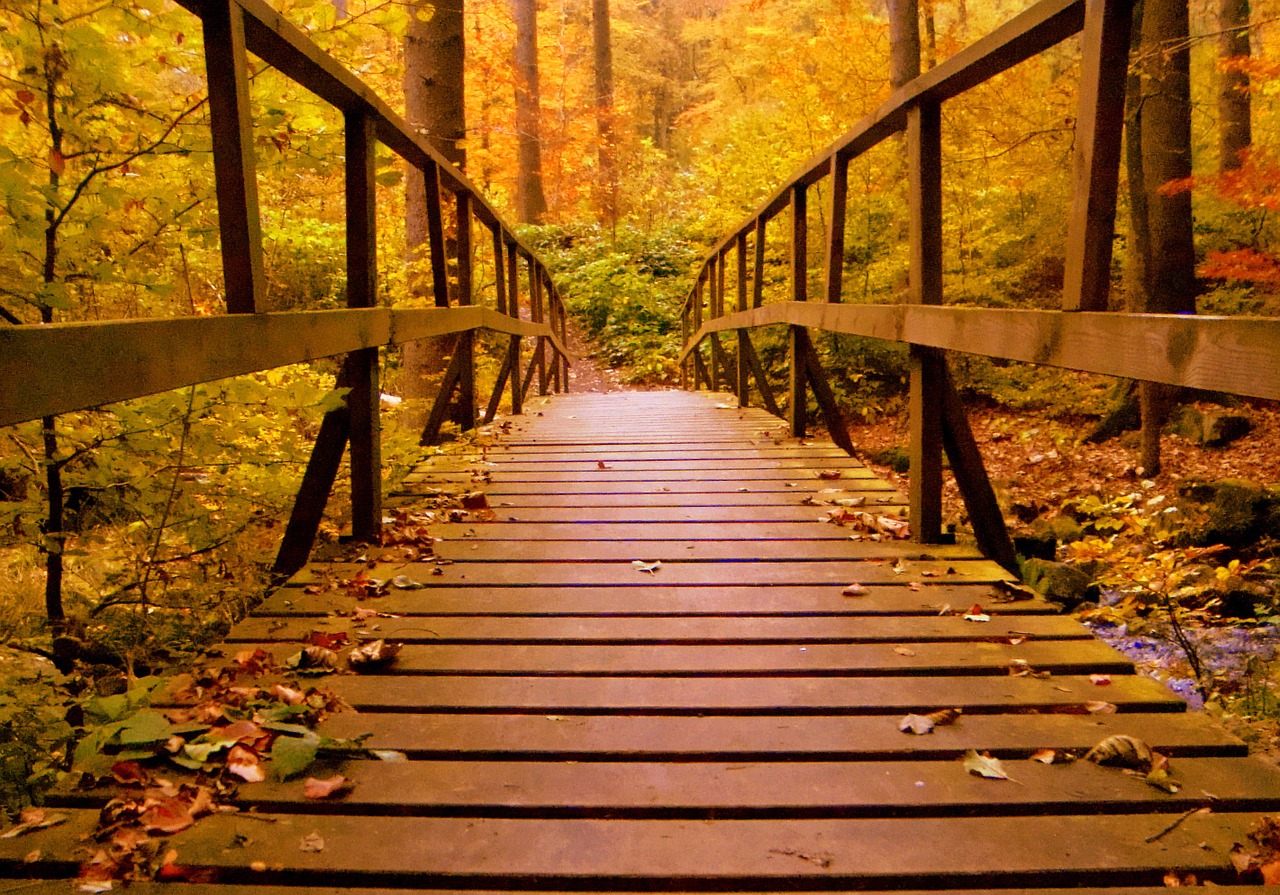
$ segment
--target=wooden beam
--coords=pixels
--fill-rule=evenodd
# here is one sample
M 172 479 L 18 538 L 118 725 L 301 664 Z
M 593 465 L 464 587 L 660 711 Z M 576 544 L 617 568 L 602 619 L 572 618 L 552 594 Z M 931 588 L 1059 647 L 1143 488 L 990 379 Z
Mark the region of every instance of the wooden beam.
M 750 370 L 744 343 L 750 338 L 745 330 L 740 330 L 737 335 L 737 354 L 736 389 L 740 407 L 750 407 Z M 747 234 L 740 234 L 736 243 L 736 252 L 737 308 L 739 312 L 748 310 L 747 273 Z
M 382 501 L 382 468 L 380 442 L 380 410 L 379 349 L 375 346 L 348 353 L 345 364 L 350 390 L 348 395 L 352 522 L 352 538 L 358 541 L 377 543 L 381 540 Z M 371 117 L 358 111 L 345 114 L 345 172 L 347 271 L 347 304 L 355 309 L 376 305 L 377 250 L 376 189 L 376 128 Z
M 711 381 L 708 371 L 700 353 L 696 351 L 692 356 L 694 361 L 695 373 L 695 391 L 698 387 L 699 379 L 706 384 L 708 388 L 714 390 Z
M 1108 305 L 1115 216 L 1124 119 L 1125 85 L 1128 63 L 1133 0 L 1087 0 L 1082 41 L 1082 58 L 1075 140 L 1071 210 L 1068 222 L 1065 275 L 1062 307 L 1066 310 L 1106 311 Z
M 502 397 L 504 388 L 511 374 L 513 359 L 510 350 L 504 353 L 497 378 L 485 411 L 484 422 L 490 424 L 496 417 Z
M 739 330 L 746 336 L 745 345 L 748 362 L 760 392 L 765 409 L 770 413 L 780 418 L 783 416 L 765 370 L 747 330 Z
M 507 292 L 505 270 L 505 261 L 501 227 L 495 224 L 492 229 L 492 250 L 494 261 L 495 283 L 495 296 L 496 310 L 501 314 L 507 314 Z
M 847 424 L 826 376 L 819 357 L 807 330 L 801 330 L 804 334 L 804 359 L 806 367 L 806 376 L 821 410 L 830 436 L 835 444 L 852 456 L 856 453 L 849 435 Z
M 430 414 L 419 439 L 419 444 L 424 446 L 438 443 L 440 430 L 446 418 L 461 376 L 464 361 L 462 355 L 457 351 L 455 345 L 455 350 L 435 398 Z
M 345 404 L 340 408 L 327 412 L 324 416 L 296 497 L 290 515 L 272 570 L 274 577 L 281 579 L 290 577 L 304 566 L 308 560 L 347 445 L 349 430 L 349 412 Z M 345 380 L 340 376 L 337 387 L 345 387 Z
M 265 294 L 262 240 L 247 67 L 244 14 L 237 0 L 210 0 L 201 7 L 215 179 L 226 306 L 229 313 L 254 313 Z
M 752 287 L 752 307 L 757 308 L 763 306 L 764 271 L 766 248 L 766 240 L 767 220 L 761 218 L 756 222 L 755 231 L 754 269 Z
M 431 261 L 434 302 L 437 307 L 449 307 L 448 261 L 444 234 L 442 204 L 437 165 L 433 164 L 424 169 L 425 201 L 427 219 L 428 241 Z
M 980 550 L 988 557 L 1015 575 L 1019 572 L 1016 553 L 1011 540 L 996 496 L 986 472 L 984 462 L 973 435 L 960 397 L 944 362 L 942 374 L 943 384 L 943 416 L 942 439 Z
M 942 303 L 942 163 L 940 103 L 928 102 L 912 108 L 908 115 L 907 142 L 910 222 L 909 239 L 909 300 L 912 304 L 937 305 Z M 909 396 L 910 456 L 909 499 L 912 536 L 921 543 L 936 543 L 941 537 L 942 511 L 942 390 L 943 359 L 938 350 L 913 344 L 910 362 L 911 377 Z
M 788 330 L 789 383 L 787 417 L 791 437 L 801 438 L 806 435 L 807 417 L 807 363 L 805 357 L 805 348 L 808 338 L 806 328 L 791 325 Z
M 459 191 L 455 194 L 456 224 L 458 303 L 463 306 L 472 306 L 474 299 L 473 271 L 474 255 L 472 236 L 472 200 L 469 193 Z M 466 332 L 458 335 L 454 348 L 455 356 L 461 356 L 458 385 L 459 395 L 453 419 L 466 431 L 474 427 L 476 418 L 475 374 L 474 355 L 474 332 Z
M 848 184 L 848 159 L 837 153 L 831 156 L 831 169 L 830 200 L 826 246 L 825 283 L 825 297 L 828 302 L 841 302 L 843 277 Z
M 514 337 L 510 340 L 508 351 L 511 361 L 511 411 L 514 416 L 523 413 L 523 397 L 519 374 L 521 366 L 521 338 Z M 514 243 L 508 245 L 507 252 L 508 284 L 508 309 L 510 317 L 514 320 L 519 320 L 519 271 L 517 247 Z
M 529 388 L 531 387 L 533 377 L 538 368 L 538 364 L 545 349 L 545 339 L 539 338 L 533 353 L 530 358 L 529 363 L 522 382 L 521 391 L 522 398 L 527 397 Z
M 1042 364 L 1091 373 L 1268 399 L 1280 399 L 1280 318 L 1041 311 L 976 308 L 783 302 L 722 318 L 693 333 L 692 340 L 704 339 L 710 332 L 774 325 L 795 325 L 1035 364 Z M 0 349 L 5 331 L 0 328 Z
M 791 301 L 806 301 L 808 292 L 808 268 L 807 264 L 808 254 L 807 189 L 804 185 L 797 185 L 793 188 L 791 201 L 792 213 L 792 229 L 790 263 L 791 275 Z

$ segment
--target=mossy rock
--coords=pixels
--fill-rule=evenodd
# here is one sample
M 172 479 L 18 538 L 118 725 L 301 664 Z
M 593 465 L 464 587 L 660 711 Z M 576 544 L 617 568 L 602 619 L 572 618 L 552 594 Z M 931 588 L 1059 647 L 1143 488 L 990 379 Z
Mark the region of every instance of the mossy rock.
M 1239 411 L 1219 409 L 1201 410 L 1191 406 L 1183 406 L 1176 414 L 1170 425 L 1172 431 L 1198 444 L 1208 447 L 1220 447 L 1232 443 L 1250 432 L 1252 425 L 1248 417 Z
M 1232 547 L 1253 546 L 1260 538 L 1280 536 L 1280 494 L 1246 480 L 1225 480 L 1220 482 L 1189 485 L 1179 490 L 1186 498 L 1203 506 L 1204 522 L 1189 533 L 1188 540 L 1193 546 L 1208 546 L 1222 544 Z
M 1068 609 L 1072 609 L 1097 595 L 1097 588 L 1094 584 L 1090 575 L 1074 567 L 1061 563 L 1040 559 L 1028 559 L 1021 565 L 1022 581 L 1045 597 L 1061 604 Z
M 894 446 L 874 452 L 870 458 L 872 463 L 889 467 L 893 472 L 906 475 L 910 469 L 910 458 L 908 449 L 901 446 Z

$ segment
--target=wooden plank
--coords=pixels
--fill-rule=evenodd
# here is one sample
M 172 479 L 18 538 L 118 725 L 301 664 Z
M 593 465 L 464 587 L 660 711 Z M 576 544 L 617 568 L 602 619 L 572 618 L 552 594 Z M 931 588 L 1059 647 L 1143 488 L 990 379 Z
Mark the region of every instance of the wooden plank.
M 940 612 L 968 609 L 975 601 L 997 616 L 1057 615 L 1059 607 L 1038 599 L 1001 604 L 998 594 L 988 585 L 924 585 L 918 592 L 903 584 L 868 587 L 869 593 L 856 599 L 842 597 L 841 588 L 815 585 L 788 587 L 725 585 L 714 587 L 656 587 L 640 584 L 608 588 L 538 586 L 484 589 L 461 586 L 391 591 L 365 604 L 341 588 L 342 575 L 321 569 L 297 576 L 290 585 L 274 592 L 254 611 L 259 615 L 294 615 L 296 606 L 316 615 L 350 611 L 359 604 L 394 614 L 453 616 L 542 616 L 587 615 L 629 617 L 660 616 L 858 615 L 938 616 Z M 304 594 L 303 585 L 318 584 L 320 593 Z
M 1012 816 L 1089 812 L 1101 815 L 1145 812 L 1174 813 L 1200 808 L 1211 791 L 1215 811 L 1267 811 L 1280 807 L 1280 774 L 1259 775 L 1257 762 L 1240 758 L 1190 758 L 1179 761 L 1174 771 L 1183 788 L 1176 795 L 1157 790 L 1142 779 L 1085 761 L 1050 766 L 1032 761 L 1009 762 L 1008 770 L 1019 785 L 994 791 L 990 782 L 966 773 L 958 761 L 801 762 L 703 763 L 592 762 L 581 768 L 565 762 L 440 761 L 395 763 L 373 762 L 348 763 L 343 769 L 359 783 L 343 800 L 343 813 L 389 812 L 417 816 L 687 818 L 703 819 Z M 269 782 L 239 789 L 236 805 L 265 812 L 314 812 L 297 783 Z M 74 800 L 84 805 L 92 792 Z
M 740 886 L 759 890 L 771 884 L 878 888 L 1061 885 L 1106 882 L 1157 885 L 1169 867 L 1218 880 L 1235 879 L 1228 853 L 1259 820 L 1259 814 L 1225 812 L 1199 816 L 1160 836 L 1170 822 L 1168 814 L 1060 815 L 1047 817 L 748 820 L 647 820 L 382 817 L 375 825 L 364 817 L 340 815 L 261 815 L 262 819 L 215 814 L 169 840 L 187 866 L 216 870 L 221 879 L 328 885 L 334 884 L 477 887 L 537 883 L 544 889 L 563 884 L 581 890 L 584 883 L 666 889 Z M 38 849 L 53 866 L 70 870 L 81 860 L 82 840 L 98 819 L 95 811 L 69 808 L 67 824 L 0 844 L 0 862 L 12 873 L 32 849 Z M 312 832 L 327 844 L 320 852 L 280 847 L 279 837 L 264 835 L 263 828 L 284 830 L 293 842 Z M 247 868 L 256 862 L 277 869 L 256 872 Z
M 1115 86 L 1124 83 L 1128 69 L 1132 7 L 1130 0 L 1088 0 L 1085 5 L 1080 84 L 1075 131 L 1071 210 L 1069 215 L 1062 308 L 1066 310 L 1106 311 L 1110 287 L 1116 201 L 1124 124 L 1124 91 Z
M 1137 887 L 1073 888 L 1034 889 L 966 890 L 973 895 L 1075 895 L 1168 895 L 1166 887 Z M 244 883 L 235 885 L 223 884 L 182 883 L 179 891 L 188 895 L 296 895 L 296 887 Z M 321 885 L 309 885 L 306 890 L 314 895 L 398 895 L 403 890 L 350 887 L 335 888 Z M 23 883 L 20 891 L 25 895 L 66 895 L 68 883 L 64 880 L 51 881 L 29 880 Z M 130 881 L 130 891 L 146 895 L 174 892 L 172 883 Z M 1273 891 L 1261 886 L 1236 886 L 1231 889 L 1232 895 L 1273 895 Z M 505 895 L 509 890 L 484 890 L 468 889 L 466 895 Z M 919 890 L 896 890 L 901 895 L 927 895 Z M 460 890 L 437 890 L 443 895 L 464 895 Z M 865 892 L 850 892 L 850 895 L 872 895 Z M 547 895 L 570 895 L 566 891 Z M 576 889 L 576 895 L 590 895 Z
M 1098 689 L 1087 677 L 1057 676 L 1044 680 L 1003 676 L 962 677 L 806 677 L 780 678 L 439 676 L 424 678 L 413 676 L 368 677 L 352 676 L 329 678 L 326 686 L 358 710 L 572 715 L 581 714 L 713 715 L 884 715 L 959 706 L 967 714 L 1069 710 L 1082 711 L 1085 704 L 1097 700 Z M 1182 712 L 1186 705 L 1157 682 L 1145 677 L 1129 675 L 1115 677 L 1106 698 L 1123 712 Z
M 799 522 L 814 521 L 817 517 L 812 507 L 796 506 L 722 506 L 700 507 L 663 506 L 651 507 L 586 507 L 577 509 L 552 507 L 497 508 L 497 523 L 515 522 L 630 523 L 657 524 L 691 522 L 724 523 L 755 522 Z M 902 509 L 896 499 L 879 510 L 887 512 Z
M 854 581 L 869 585 L 908 582 L 986 584 L 1009 579 L 1009 573 L 991 561 L 928 560 L 868 561 L 769 562 L 743 561 L 729 564 L 676 561 L 668 558 L 654 575 L 640 571 L 627 562 L 580 565 L 565 563 L 454 564 L 441 566 L 428 563 L 378 563 L 366 573 L 375 578 L 390 578 L 403 574 L 429 588 L 461 583 L 469 587 L 577 586 L 606 588 L 644 583 L 651 587 L 736 585 L 785 587 L 826 584 L 840 589 Z M 663 557 L 641 556 L 635 559 L 652 560 Z
M 444 714 L 345 712 L 330 717 L 321 728 L 332 737 L 352 737 L 369 734 L 368 747 L 404 751 L 414 758 L 557 758 L 571 762 L 626 758 L 683 761 L 821 760 L 878 761 L 907 758 L 921 762 L 953 759 L 970 748 L 1004 759 L 1025 759 L 1043 749 L 1083 752 L 1110 735 L 1122 734 L 1137 737 L 1172 759 L 1200 756 L 1246 756 L 1248 747 L 1202 714 L 1134 713 L 1107 715 L 1030 714 L 971 714 L 924 737 L 903 735 L 894 716 L 673 716 L 493 714 Z
M 423 168 L 427 222 L 428 242 L 431 261 L 434 304 L 438 307 L 447 309 L 450 305 L 450 296 L 446 240 L 444 235 L 443 208 L 440 187 L 440 164 L 434 161 Z
M 459 346 L 455 343 L 451 359 L 443 377 L 422 432 L 419 438 L 420 446 L 438 443 L 440 431 L 448 415 L 452 400 L 461 378 L 463 367 L 467 362 L 467 354 L 458 350 Z
M 229 313 L 253 313 L 265 294 L 261 221 L 258 201 L 257 178 L 245 35 L 245 14 L 241 5 L 233 0 L 210 0 L 202 5 L 202 23 L 221 251 L 226 306 Z
M 1096 640 L 1024 642 L 1016 646 L 998 642 L 918 643 L 900 651 L 891 644 L 683 644 L 465 644 L 409 643 L 384 674 L 403 676 L 619 677 L 667 678 L 692 676 L 775 680 L 792 677 L 839 677 L 843 679 L 916 676 L 930 678 L 1008 676 L 1015 660 L 1025 661 L 1035 670 L 1059 675 L 1104 674 L 1119 676 L 1133 673 L 1132 662 L 1111 647 Z M 296 642 L 249 643 L 246 648 L 261 648 L 283 661 L 301 649 Z
M 829 470 L 829 481 L 838 484 L 848 479 L 871 479 L 875 476 L 861 461 L 846 454 L 833 456 L 759 457 L 709 457 L 634 459 L 622 457 L 608 460 L 596 457 L 553 459 L 538 459 L 493 457 L 436 459 L 423 464 L 408 478 L 422 479 L 436 472 L 451 472 L 476 469 L 490 472 L 496 476 L 517 478 L 521 474 L 539 472 L 579 472 L 583 473 L 673 471 L 678 473 L 722 469 L 731 469 L 754 473 L 763 466 L 777 470 L 813 471 L 806 478 L 820 477 L 818 470 Z
M 749 551 L 754 561 L 796 562 L 805 561 L 895 559 L 905 553 L 900 547 L 868 541 L 853 541 L 846 537 L 842 539 L 805 541 L 781 540 L 748 543 L 747 539 L 691 542 L 657 540 L 646 542 L 642 548 L 625 541 L 498 541 L 479 542 L 468 539 L 435 544 L 435 556 L 457 562 L 572 562 L 576 563 L 629 562 L 637 557 L 639 551 L 648 556 L 670 557 L 682 561 L 738 561 Z M 944 559 L 978 559 L 981 555 L 971 548 L 941 545 L 931 548 L 931 553 Z
M 519 482 L 548 484 L 576 482 L 607 486 L 611 483 L 632 482 L 652 483 L 654 489 L 673 483 L 739 482 L 743 474 L 741 470 L 708 468 L 704 469 L 602 470 L 597 468 L 562 472 L 489 472 L 492 482 L 499 485 Z M 799 468 L 766 468 L 748 471 L 754 481 L 775 481 L 843 483 L 859 484 L 863 481 L 870 481 L 872 473 L 856 468 L 846 469 L 840 478 L 820 478 L 818 471 Z M 461 470 L 457 472 L 427 473 L 415 481 L 427 483 L 463 480 L 483 474 Z
M 481 542 L 500 541 L 514 544 L 525 540 L 546 543 L 558 541 L 632 542 L 677 540 L 683 543 L 726 540 L 745 540 L 761 545 L 773 542 L 846 541 L 850 536 L 843 527 L 826 523 L 806 522 L 740 523 L 729 525 L 706 522 L 648 524 L 644 523 L 616 523 L 588 526 L 572 522 L 505 522 L 499 525 L 480 525 L 463 523 L 432 523 L 428 533 L 447 542 L 456 540 Z M 565 497 L 568 506 L 577 506 L 583 498 Z M 637 495 L 616 498 L 621 502 L 635 502 Z M 592 505 L 613 506 L 613 502 Z
M 443 644 L 514 644 L 547 642 L 605 644 L 746 644 L 889 643 L 893 644 L 992 641 L 1003 639 L 1062 641 L 1090 640 L 1093 634 L 1073 618 L 1049 616 L 996 616 L 981 626 L 956 617 L 830 616 L 770 616 L 732 617 L 719 616 L 617 617 L 430 617 L 394 617 L 377 619 L 377 631 L 370 630 L 369 622 L 355 622 L 347 617 L 307 618 L 308 595 L 302 595 L 288 608 L 299 617 L 251 617 L 237 624 L 228 636 L 229 642 L 279 641 L 300 643 L 314 631 L 347 633 L 354 639 L 375 635 L 400 642 Z
M 797 303 L 774 303 L 752 311 L 727 315 L 704 328 L 709 332 L 779 324 L 795 325 L 1101 374 L 1272 399 L 1280 398 L 1280 367 L 1270 362 L 1280 350 L 1280 318 L 1042 311 L 979 308 Z

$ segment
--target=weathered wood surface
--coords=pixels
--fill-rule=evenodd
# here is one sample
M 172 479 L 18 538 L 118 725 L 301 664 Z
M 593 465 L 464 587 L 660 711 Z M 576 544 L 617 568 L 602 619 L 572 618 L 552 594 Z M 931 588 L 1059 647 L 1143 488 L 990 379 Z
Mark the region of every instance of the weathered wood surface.
M 356 782 L 343 800 L 308 802 L 297 781 L 243 786 L 234 800 L 242 812 L 209 818 L 168 840 L 182 863 L 212 875 L 218 884 L 147 884 L 137 891 L 213 895 L 282 895 L 286 892 L 511 891 L 978 891 L 1154 894 L 1168 869 L 1233 883 L 1228 852 L 1262 813 L 1280 809 L 1280 774 L 1256 760 L 1231 736 L 1040 599 L 1012 600 L 995 584 L 1004 574 L 970 547 L 850 539 L 854 530 L 819 519 L 825 507 L 799 503 L 829 482 L 810 478 L 809 490 L 693 490 L 660 494 L 669 505 L 633 508 L 632 513 L 683 513 L 687 522 L 600 518 L 628 506 L 588 507 L 593 489 L 616 489 L 614 462 L 648 492 L 734 456 L 750 462 L 718 469 L 748 475 L 836 468 L 830 444 L 743 445 L 773 423 L 760 411 L 725 413 L 724 396 L 673 392 L 533 400 L 530 415 L 480 438 L 472 455 L 424 462 L 412 487 L 458 468 L 457 481 L 394 499 L 436 538 L 433 555 L 408 564 L 381 547 L 364 563 L 313 563 L 232 631 L 223 655 L 256 645 L 287 656 L 314 630 L 404 641 L 397 662 L 378 675 L 335 674 L 324 683 L 354 708 L 325 721 L 325 732 L 406 753 L 407 763 L 352 761 L 332 766 Z M 0 872 L 16 878 L 73 875 L 105 793 L 86 790 L 61 797 L 70 821 L 60 827 L 0 844 Z M 1166 794 L 1130 774 L 1080 761 L 1049 766 L 1028 759 L 1042 748 L 1082 752 L 1113 733 L 1136 736 L 1170 757 L 1181 791 Z M 549 521 L 507 521 L 503 482 L 548 468 L 565 478 L 510 497 L 535 501 L 540 487 L 581 486 L 553 506 L 511 508 L 555 514 Z M 898 730 L 903 713 L 961 707 L 960 721 L 919 737 Z M 1000 757 L 1016 783 L 967 775 L 959 758 L 970 748 Z M 358 601 L 342 583 L 358 573 L 422 585 Z M 491 510 L 449 522 L 454 496 L 487 491 Z M 731 521 L 717 512 L 803 512 L 792 520 Z M 66 891 L 69 884 L 33 881 L 21 891 Z M 743 442 L 706 441 L 706 432 L 736 430 Z M 350 617 L 357 604 L 386 614 L 360 623 Z M 976 602 L 992 616 L 986 623 L 962 617 Z M 314 832 L 326 845 L 306 852 L 298 842 Z M 662 560 L 654 573 L 633 567 L 632 560 Z M 1166 832 L 1179 814 L 1213 806 Z M 1115 712 L 1090 714 L 1089 705 L 1106 702 Z M 841 595 L 856 580 L 866 594 Z M 565 433 L 592 440 L 578 449 Z
M 1107 375 L 1264 398 L 1280 398 L 1280 367 L 1273 362 L 1280 345 L 1280 319 L 1272 317 L 1224 317 L 946 307 L 780 302 L 745 312 L 736 312 L 705 323 L 693 336 L 686 351 L 711 332 L 781 324 L 813 328 Z

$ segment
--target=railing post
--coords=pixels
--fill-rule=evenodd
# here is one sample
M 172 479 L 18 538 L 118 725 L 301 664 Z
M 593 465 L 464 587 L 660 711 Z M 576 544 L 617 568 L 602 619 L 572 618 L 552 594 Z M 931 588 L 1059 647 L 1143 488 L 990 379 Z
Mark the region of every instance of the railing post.
M 848 175 L 849 160 L 844 158 L 837 152 L 831 156 L 830 178 L 831 194 L 826 245 L 826 279 L 825 283 L 826 301 L 830 303 L 839 303 L 842 299 L 842 290 L 846 215 L 847 209 Z
M 456 194 L 458 304 L 467 307 L 473 303 L 473 259 L 471 198 L 469 193 L 461 191 Z M 458 387 L 457 421 L 464 431 L 474 427 L 476 418 L 474 352 L 475 332 L 469 331 L 458 334 L 454 352 L 461 353 Z
M 496 309 L 499 314 L 507 315 L 507 293 L 505 271 L 505 262 L 503 246 L 501 225 L 495 221 L 492 228 L 492 249 L 494 261 L 496 301 Z
M 680 320 L 681 326 L 681 345 L 682 349 L 688 346 L 690 338 L 690 306 L 692 302 L 692 291 L 681 312 Z M 690 361 L 687 356 L 680 365 L 680 388 L 688 391 L 689 383 L 688 373 Z
M 561 343 L 567 347 L 568 343 L 567 332 L 567 312 L 562 298 L 557 289 L 555 293 L 560 316 L 560 327 L 559 332 Z M 561 387 L 563 392 L 569 393 L 569 362 L 568 357 L 562 355 L 559 359 L 562 373 L 562 380 Z
M 511 361 L 511 403 L 513 415 L 523 413 L 523 396 L 521 374 L 521 337 L 512 335 L 509 346 Z M 514 319 L 520 319 L 519 302 L 519 280 L 518 247 L 513 241 L 507 248 L 508 313 Z
M 350 390 L 347 401 L 350 412 L 349 440 L 353 539 L 377 544 L 381 538 L 382 500 L 380 425 L 379 349 L 375 347 L 349 353 L 346 360 Z M 345 116 L 346 183 L 347 302 L 349 307 L 372 307 L 376 305 L 377 258 L 376 253 L 376 125 L 373 117 L 360 112 L 348 112 Z
M 807 421 L 806 358 L 807 334 L 803 327 L 789 326 L 789 356 L 790 360 L 788 421 L 791 435 L 798 438 L 805 436 Z M 791 301 L 807 301 L 807 187 L 803 184 L 796 184 L 792 189 L 791 203 L 792 207 L 791 272 Z
M 1118 0 L 1087 0 L 1081 41 L 1082 59 L 1076 126 L 1071 208 L 1069 217 L 1062 306 L 1064 310 L 1107 311 L 1116 201 L 1124 119 L 1124 91 L 1115 87 L 1125 82 L 1129 56 L 1132 4 Z
M 719 271 L 722 266 L 721 256 L 713 255 L 710 260 L 708 276 L 708 319 L 713 321 L 721 315 L 721 298 L 719 290 L 722 281 L 719 276 Z M 709 336 L 710 350 L 710 372 L 711 380 L 709 387 L 713 392 L 718 390 L 723 377 L 722 370 L 723 359 L 718 334 L 712 332 Z
M 531 260 L 530 275 L 532 286 L 532 294 L 533 322 L 545 323 L 545 303 L 541 273 L 541 266 Z M 545 359 L 546 349 L 545 339 L 540 337 L 536 355 L 536 365 L 539 396 L 547 396 L 547 375 Z
M 448 265 L 443 223 L 442 202 L 439 180 L 438 165 L 433 162 L 423 169 L 428 238 L 432 272 L 432 286 L 434 302 L 437 307 L 449 307 Z
M 750 386 L 748 357 L 749 353 L 749 331 L 740 328 L 737 332 L 737 364 L 736 387 L 740 407 L 748 407 L 750 403 Z M 747 311 L 747 232 L 740 232 L 736 239 L 737 311 L 742 312 Z
M 752 308 L 758 308 L 763 305 L 764 272 L 766 245 L 766 231 L 768 219 L 762 216 L 756 221 L 755 240 L 754 271 L 752 287 Z
M 265 294 L 261 228 L 247 70 L 243 10 L 235 0 L 216 0 L 205 5 L 202 20 L 212 142 L 226 304 L 229 313 L 254 313 Z
M 703 321 L 704 278 L 708 268 L 705 264 L 695 283 L 693 306 L 693 327 L 694 336 L 701 328 Z M 691 356 L 693 363 L 694 391 L 699 389 L 702 378 L 699 360 L 701 348 L 697 346 Z
M 909 109 L 907 134 L 908 150 L 910 223 L 910 302 L 918 304 L 934 305 L 942 302 L 942 208 L 940 103 L 928 100 Z M 945 381 L 945 363 L 941 351 L 912 344 L 909 408 L 910 422 L 910 517 L 914 539 L 924 543 L 936 543 L 941 534 L 943 396 Z

